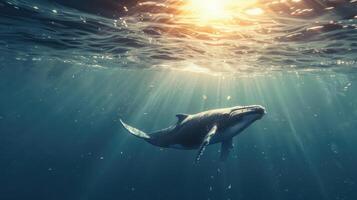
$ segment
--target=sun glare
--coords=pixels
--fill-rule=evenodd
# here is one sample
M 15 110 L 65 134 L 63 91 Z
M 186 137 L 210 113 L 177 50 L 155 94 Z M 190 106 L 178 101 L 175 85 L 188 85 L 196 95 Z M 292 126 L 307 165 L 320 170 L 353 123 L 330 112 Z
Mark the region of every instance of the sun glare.
M 198 15 L 202 18 L 207 19 L 224 18 L 228 17 L 227 14 L 226 12 L 225 14 L 225 7 L 226 5 L 220 2 L 222 1 L 219 0 L 190 0 L 188 6 L 189 10 L 193 12 L 193 14 L 197 14 Z
M 238 13 L 244 13 L 244 10 L 250 6 L 251 6 L 257 2 L 254 0 L 185 0 L 185 5 L 184 3 L 183 11 L 191 17 L 195 18 L 202 22 L 206 22 L 220 20 L 225 20 L 234 18 Z
M 264 13 L 264 11 L 260 8 L 251 8 L 253 9 L 249 9 L 245 11 L 246 14 L 251 15 L 260 15 Z

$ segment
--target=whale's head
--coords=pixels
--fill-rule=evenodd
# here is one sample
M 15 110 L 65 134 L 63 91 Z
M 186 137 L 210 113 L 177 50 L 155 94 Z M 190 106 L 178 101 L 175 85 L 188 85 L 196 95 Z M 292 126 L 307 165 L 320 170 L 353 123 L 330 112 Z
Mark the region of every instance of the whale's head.
M 241 120 L 247 120 L 249 119 L 254 121 L 260 119 L 266 114 L 266 110 L 263 106 L 257 105 L 251 105 L 249 106 L 238 106 L 230 108 L 229 109 L 229 119 L 227 120 L 234 122 L 241 122 Z
M 239 133 L 249 126 L 250 125 L 257 120 L 261 119 L 266 113 L 266 111 L 264 107 L 259 105 L 252 105 L 248 106 L 239 106 L 228 108 L 226 108 L 222 119 L 220 124 L 223 126 L 226 137 L 231 137 Z

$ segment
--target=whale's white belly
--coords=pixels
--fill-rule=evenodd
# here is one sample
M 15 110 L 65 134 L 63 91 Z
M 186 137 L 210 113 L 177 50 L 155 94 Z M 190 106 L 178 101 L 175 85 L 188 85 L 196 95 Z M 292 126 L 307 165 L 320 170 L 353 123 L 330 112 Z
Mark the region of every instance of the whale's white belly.
M 244 127 L 244 124 L 240 123 L 239 123 L 224 130 L 217 133 L 212 139 L 210 143 L 212 144 L 221 142 L 225 140 L 229 139 L 235 136 L 241 132 Z

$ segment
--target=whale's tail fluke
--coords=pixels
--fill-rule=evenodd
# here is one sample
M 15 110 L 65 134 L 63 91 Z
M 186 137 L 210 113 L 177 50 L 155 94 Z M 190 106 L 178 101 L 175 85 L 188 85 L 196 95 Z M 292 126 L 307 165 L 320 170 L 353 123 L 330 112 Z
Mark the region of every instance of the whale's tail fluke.
M 151 139 L 150 135 L 149 135 L 146 133 L 131 126 L 125 123 L 120 119 L 120 121 L 123 126 L 127 131 L 133 135 L 142 139 L 149 140 L 147 139 Z

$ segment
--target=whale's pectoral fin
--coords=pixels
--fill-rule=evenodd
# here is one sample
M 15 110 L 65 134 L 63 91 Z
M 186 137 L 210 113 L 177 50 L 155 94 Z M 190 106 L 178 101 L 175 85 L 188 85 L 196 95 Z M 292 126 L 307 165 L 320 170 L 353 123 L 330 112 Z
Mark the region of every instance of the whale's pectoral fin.
M 206 147 L 210 142 L 211 138 L 216 134 L 217 130 L 217 125 L 214 125 L 207 134 L 204 138 L 202 142 L 196 157 L 196 162 L 199 162 L 200 158 L 202 155 Z
M 120 121 L 122 125 L 123 125 L 125 129 L 133 135 L 140 138 L 145 139 L 150 139 L 150 136 L 146 133 L 131 126 L 125 123 L 121 120 Z
M 233 147 L 233 145 L 232 138 L 229 139 L 224 141 L 223 141 L 221 145 L 221 150 L 220 159 L 221 161 L 225 161 L 227 159 L 230 152 Z

